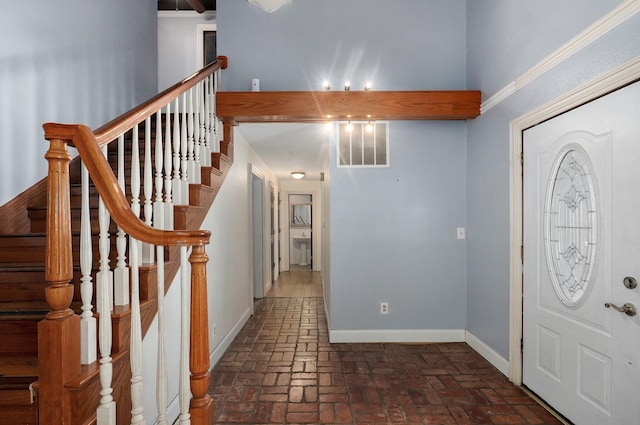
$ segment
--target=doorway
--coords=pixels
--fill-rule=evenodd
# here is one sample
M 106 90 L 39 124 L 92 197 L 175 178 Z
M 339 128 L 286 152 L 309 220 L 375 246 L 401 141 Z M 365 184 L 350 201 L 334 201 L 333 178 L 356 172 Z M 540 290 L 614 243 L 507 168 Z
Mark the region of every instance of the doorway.
M 265 294 L 264 273 L 264 255 L 263 251 L 264 247 L 264 177 L 252 169 L 251 176 L 252 185 L 251 198 L 252 235 L 253 273 L 253 298 L 263 298 Z
M 561 114 L 637 81 L 640 74 L 640 57 L 635 59 L 616 68 L 598 78 L 515 119 L 510 124 L 510 141 L 509 145 L 510 167 L 510 279 L 509 293 L 510 304 L 509 315 L 509 351 L 508 374 L 509 379 L 517 385 L 522 385 L 522 331 L 523 327 L 522 316 L 523 276 L 522 251 L 523 243 L 523 207 L 522 203 L 523 171 L 521 160 L 522 146 L 522 137 L 525 130 Z
M 290 270 L 313 270 L 313 244 L 312 209 L 313 203 L 311 194 L 289 194 L 289 260 Z
M 524 168 L 524 200 L 523 383 L 573 422 L 606 424 L 631 423 L 640 416 L 640 410 L 632 395 L 640 392 L 640 373 L 636 351 L 640 344 L 640 322 L 635 315 L 640 296 L 634 278 L 640 279 L 640 223 L 633 212 L 640 210 L 640 199 L 637 195 L 640 176 L 635 170 L 640 159 L 640 122 L 635 111 L 640 110 L 640 83 L 636 83 L 588 103 L 525 131 L 523 136 Z

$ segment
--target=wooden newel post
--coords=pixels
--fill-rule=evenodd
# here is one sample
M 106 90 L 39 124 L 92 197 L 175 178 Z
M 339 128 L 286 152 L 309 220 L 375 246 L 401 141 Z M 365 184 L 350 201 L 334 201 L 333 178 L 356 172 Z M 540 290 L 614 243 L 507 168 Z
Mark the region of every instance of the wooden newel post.
M 208 257 L 203 246 L 194 246 L 189 261 L 191 265 L 191 294 L 190 329 L 190 370 L 191 374 L 190 383 L 192 398 L 190 405 L 191 422 L 195 425 L 208 425 L 214 423 L 214 408 L 212 400 L 207 393 L 209 385 L 210 354 L 208 332 L 208 308 L 206 266 Z
M 71 413 L 68 394 L 64 388 L 64 383 L 80 372 L 80 317 L 69 308 L 73 298 L 73 287 L 70 283 L 73 273 L 69 169 L 70 156 L 67 151 L 65 140 L 51 139 L 49 149 L 45 156 L 48 162 L 47 201 L 45 276 L 48 285 L 45 290 L 45 297 L 51 311 L 38 326 L 39 403 L 39 423 L 54 424 L 70 423 Z

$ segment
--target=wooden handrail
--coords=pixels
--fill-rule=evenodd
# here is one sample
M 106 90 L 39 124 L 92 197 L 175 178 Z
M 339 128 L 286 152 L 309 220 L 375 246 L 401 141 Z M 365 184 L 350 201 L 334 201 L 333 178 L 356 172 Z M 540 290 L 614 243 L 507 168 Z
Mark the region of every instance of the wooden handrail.
M 73 413 L 70 399 L 64 385 L 80 373 L 80 317 L 70 309 L 74 288 L 71 282 L 73 275 L 69 157 L 67 146 L 76 148 L 112 220 L 127 234 L 138 241 L 159 247 L 180 246 L 181 256 L 191 247 L 191 318 L 190 332 L 191 346 L 190 362 L 192 397 L 190 412 L 194 425 L 205 425 L 213 422 L 213 403 L 207 392 L 209 381 L 209 352 L 206 285 L 206 264 L 208 259 L 204 248 L 209 242 L 211 233 L 206 230 L 163 230 L 153 227 L 141 220 L 129 201 L 102 148 L 146 120 L 146 139 L 148 143 L 150 133 L 148 126 L 151 117 L 209 77 L 217 78 L 214 72 L 227 67 L 227 57 L 219 57 L 215 62 L 94 131 L 85 125 L 49 123 L 43 125 L 45 139 L 49 140 L 50 146 L 46 156 L 49 166 L 47 185 L 47 238 L 45 275 L 47 283 L 46 300 L 51 310 L 39 325 L 39 389 L 42 396 L 39 400 L 40 421 L 53 424 L 71 423 Z M 101 396 L 98 414 L 110 418 L 117 414 L 114 402 L 110 401 L 112 362 L 107 360 L 105 371 L 107 392 Z M 136 286 L 131 286 L 134 299 L 132 310 L 132 329 L 137 329 L 137 338 L 132 338 L 132 351 L 141 344 L 140 317 Z M 105 336 L 105 349 L 101 359 L 110 358 L 112 337 Z M 189 117 L 189 136 L 192 143 L 193 117 Z M 100 328 L 108 335 L 112 330 L 101 323 Z M 131 258 L 134 264 L 138 264 L 137 249 Z M 103 290 L 102 299 L 107 299 L 108 295 Z M 102 313 L 109 312 L 102 303 Z M 100 272 L 109 272 L 108 260 L 107 267 Z M 186 131 L 184 121 L 181 130 Z M 131 399 L 135 395 L 132 386 Z M 150 152 L 148 145 L 144 152 Z
M 95 138 L 98 144 L 102 146 L 109 143 L 121 134 L 128 130 L 141 121 L 154 114 L 163 107 L 175 99 L 188 89 L 194 86 L 215 71 L 219 69 L 227 69 L 228 60 L 226 56 L 218 56 L 216 61 L 179 82 L 131 110 L 123 114 L 104 125 L 94 131 Z
M 113 219 L 124 231 L 139 241 L 155 245 L 172 246 L 196 246 L 209 244 L 210 232 L 205 230 L 182 231 L 178 230 L 169 231 L 157 229 L 147 225 L 134 214 L 107 160 L 99 146 L 92 130 L 84 125 L 74 125 L 51 123 L 47 123 L 43 125 L 46 139 L 50 141 L 60 140 L 73 146 L 77 149 L 94 183 Z

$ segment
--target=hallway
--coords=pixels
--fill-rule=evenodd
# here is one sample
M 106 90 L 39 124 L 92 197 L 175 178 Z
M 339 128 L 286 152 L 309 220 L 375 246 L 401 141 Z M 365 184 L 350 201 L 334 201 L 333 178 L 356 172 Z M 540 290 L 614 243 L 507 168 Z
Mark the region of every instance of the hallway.
M 323 299 L 321 295 L 285 297 L 276 294 L 310 291 L 309 285 L 316 286 L 320 273 L 306 272 L 283 273 L 269 295 L 256 303 L 255 312 L 212 372 L 210 392 L 216 407 L 216 424 L 402 424 L 411 423 L 434 424 L 560 424 L 557 420 L 464 343 L 428 344 L 329 344 Z

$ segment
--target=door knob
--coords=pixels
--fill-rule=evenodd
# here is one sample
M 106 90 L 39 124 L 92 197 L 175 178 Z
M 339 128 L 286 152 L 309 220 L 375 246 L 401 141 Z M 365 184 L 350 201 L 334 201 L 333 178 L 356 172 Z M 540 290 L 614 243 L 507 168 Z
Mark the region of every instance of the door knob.
M 624 313 L 629 316 L 635 316 L 637 313 L 636 307 L 631 303 L 626 303 L 621 307 L 619 307 L 612 303 L 607 302 L 605 305 L 606 308 L 612 308 L 617 311 L 620 312 Z

